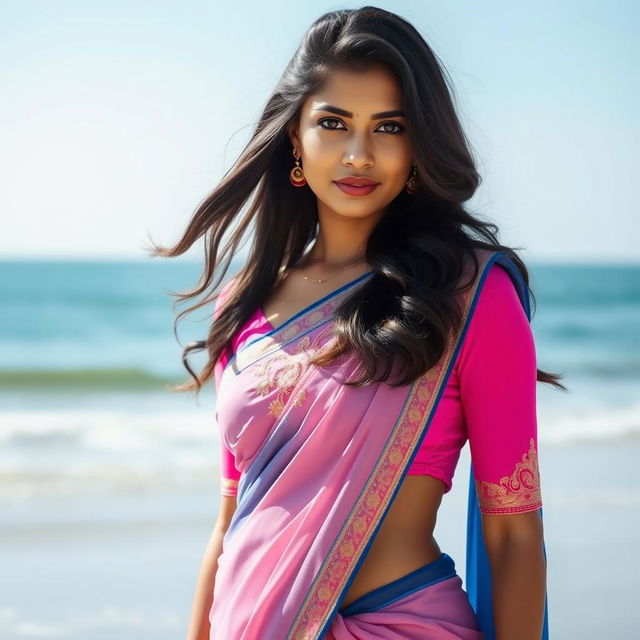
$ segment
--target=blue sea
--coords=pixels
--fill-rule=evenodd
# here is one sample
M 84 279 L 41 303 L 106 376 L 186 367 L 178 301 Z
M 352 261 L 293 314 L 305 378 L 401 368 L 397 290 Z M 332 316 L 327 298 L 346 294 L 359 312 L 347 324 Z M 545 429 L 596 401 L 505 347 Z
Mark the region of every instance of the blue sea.
M 217 511 L 219 440 L 214 420 L 215 394 L 211 381 L 196 400 L 193 394 L 168 392 L 167 387 L 189 378 L 181 362 L 183 345 L 205 337 L 213 308 L 204 306 L 178 325 L 178 340 L 174 334 L 175 300 L 170 294 L 195 287 L 200 277 L 200 264 L 155 259 L 144 262 L 6 261 L 0 263 L 0 561 L 0 637 L 131 638 L 175 638 L 184 634 L 200 558 Z M 537 305 L 532 322 L 539 368 L 563 374 L 568 393 L 538 384 L 539 447 L 546 509 L 552 522 L 554 505 L 563 506 L 606 504 L 638 522 L 640 489 L 633 461 L 640 439 L 640 265 L 572 264 L 528 264 Z M 558 628 L 577 629 L 566 616 L 572 605 L 552 608 Z M 547 537 L 549 548 L 575 549 L 575 541 L 564 540 L 552 529 Z M 599 638 L 598 620 L 591 620 L 583 633 L 559 637 Z M 555 598 L 575 591 L 558 573 Z M 598 485 L 592 472 L 598 465 L 607 470 L 605 485 Z M 205 363 L 203 354 L 190 357 L 195 371 Z M 466 490 L 465 477 L 453 481 Z M 588 512 L 572 516 L 574 524 Z M 593 539 L 593 554 L 601 549 Z

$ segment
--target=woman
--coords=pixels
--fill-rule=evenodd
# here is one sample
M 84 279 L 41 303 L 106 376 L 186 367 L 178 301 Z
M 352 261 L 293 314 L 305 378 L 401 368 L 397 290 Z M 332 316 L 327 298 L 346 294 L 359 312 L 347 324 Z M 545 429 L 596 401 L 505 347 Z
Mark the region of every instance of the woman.
M 204 557 L 193 608 L 188 638 L 293 640 L 547 638 L 546 573 L 535 408 L 536 379 L 563 388 L 557 375 L 536 369 L 526 268 L 513 250 L 497 242 L 495 225 L 478 220 L 463 208 L 480 183 L 440 63 L 419 33 L 401 17 L 375 7 L 327 12 L 311 26 L 265 107 L 254 134 L 237 163 L 195 213 L 182 239 L 172 249 L 155 248 L 160 256 L 182 255 L 200 236 L 207 235 L 205 275 L 198 289 L 182 296 L 183 300 L 206 292 L 224 255 L 228 262 L 252 222 L 256 226 L 248 265 L 219 290 L 208 340 L 187 346 L 184 361 L 194 380 L 175 389 L 196 390 L 213 377 L 217 389 L 216 416 L 222 439 L 222 508 Z M 471 452 L 467 525 L 466 592 L 451 558 L 432 537 L 438 508 L 451 483 L 461 447 L 468 438 Z M 205 348 L 210 359 L 197 376 L 188 365 L 186 355 Z M 237 225 L 219 257 L 220 240 L 233 222 Z M 177 317 L 212 301 L 212 293 Z

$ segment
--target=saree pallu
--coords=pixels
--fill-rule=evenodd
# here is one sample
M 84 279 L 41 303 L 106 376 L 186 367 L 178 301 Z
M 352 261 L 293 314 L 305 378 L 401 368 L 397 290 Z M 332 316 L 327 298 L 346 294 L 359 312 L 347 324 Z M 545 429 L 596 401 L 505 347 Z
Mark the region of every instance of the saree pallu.
M 211 640 L 309 640 L 349 638 L 349 625 L 367 623 L 374 615 L 378 628 L 368 636 L 363 628 L 353 637 L 407 640 L 411 638 L 494 638 L 490 566 L 482 535 L 478 500 L 470 467 L 467 531 L 466 577 L 468 598 L 482 635 L 469 623 L 440 636 L 429 630 L 430 618 L 443 629 L 445 604 L 433 605 L 446 580 L 418 589 L 380 607 L 345 616 L 339 607 L 356 575 L 426 433 L 461 344 L 483 282 L 492 263 L 497 261 L 508 271 L 530 320 L 528 292 L 517 268 L 505 253 L 476 249 L 480 270 L 471 285 L 458 296 L 464 320 L 437 364 L 411 384 L 393 388 L 382 381 L 362 388 L 346 387 L 339 382 L 356 378 L 359 372 L 356 354 L 345 354 L 326 367 L 308 366 L 307 359 L 332 339 L 332 317 L 337 306 L 373 273 L 364 274 L 294 315 L 280 327 L 239 344 L 218 378 L 216 411 L 220 433 L 242 474 L 238 487 L 237 507 L 223 540 L 210 613 Z M 398 617 L 415 616 L 424 626 L 422 637 L 394 625 Z M 547 604 L 542 639 L 548 639 Z M 456 576 L 451 575 L 448 584 L 455 587 Z M 397 586 L 406 588 L 406 575 Z

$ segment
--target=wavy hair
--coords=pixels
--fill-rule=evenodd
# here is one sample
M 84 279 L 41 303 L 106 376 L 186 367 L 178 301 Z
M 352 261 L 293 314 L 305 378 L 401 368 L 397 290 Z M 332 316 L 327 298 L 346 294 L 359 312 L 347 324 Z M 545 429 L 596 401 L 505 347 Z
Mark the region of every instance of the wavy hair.
M 335 340 L 329 349 L 315 354 L 311 362 L 322 367 L 349 350 L 360 356 L 362 376 L 345 384 L 356 387 L 388 379 L 396 361 L 402 374 L 390 385 L 409 384 L 434 366 L 446 350 L 450 333 L 460 326 L 461 312 L 455 297 L 466 260 L 472 260 L 478 270 L 474 247 L 504 252 L 514 261 L 533 299 L 527 269 L 513 249 L 497 242 L 498 226 L 469 213 L 463 204 L 475 194 L 481 180 L 452 100 L 451 80 L 441 62 L 416 29 L 400 16 L 375 6 L 326 12 L 311 24 L 263 109 L 252 137 L 230 170 L 197 207 L 181 238 L 171 247 L 152 246 L 153 255 L 175 257 L 185 253 L 199 238 L 204 237 L 205 262 L 200 281 L 193 290 L 172 294 L 180 303 L 203 295 L 201 300 L 177 314 L 174 325 L 186 314 L 215 301 L 233 256 L 249 231 L 254 231 L 247 264 L 234 276 L 233 289 L 211 324 L 206 340 L 192 342 L 183 349 L 183 362 L 192 379 L 170 389 L 176 391 L 199 390 L 213 375 L 215 363 L 235 333 L 268 297 L 283 270 L 295 265 L 318 234 L 317 199 L 309 187 L 293 188 L 288 180 L 292 164 L 292 146 L 287 133 L 289 124 L 298 119 L 305 99 L 318 90 L 332 70 L 364 70 L 375 64 L 386 66 L 398 78 L 414 154 L 418 189 L 413 196 L 402 191 L 390 204 L 369 237 L 364 257 L 374 272 L 366 283 L 345 299 L 335 311 Z M 197 375 L 188 364 L 188 354 L 207 349 L 208 361 Z M 559 381 L 562 376 L 537 369 L 537 380 L 567 390 Z

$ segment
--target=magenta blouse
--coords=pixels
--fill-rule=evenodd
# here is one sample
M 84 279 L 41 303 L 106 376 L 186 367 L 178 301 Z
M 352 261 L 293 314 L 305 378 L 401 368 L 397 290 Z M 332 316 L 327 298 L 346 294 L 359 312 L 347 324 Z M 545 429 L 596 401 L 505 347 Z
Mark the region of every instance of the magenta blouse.
M 452 488 L 452 480 L 462 447 L 468 438 L 481 513 L 507 513 L 533 511 L 542 506 L 537 451 L 536 378 L 537 371 L 535 345 L 530 325 L 510 277 L 500 265 L 492 264 L 482 287 L 464 339 L 426 435 L 408 471 L 408 475 L 429 475 L 443 481 L 445 494 Z M 259 308 L 231 341 L 231 353 L 224 351 L 215 366 L 215 374 L 218 379 L 230 356 L 240 344 L 252 335 L 271 332 L 273 328 Z M 235 468 L 233 455 L 221 441 L 221 494 L 228 496 L 236 495 L 240 472 Z

